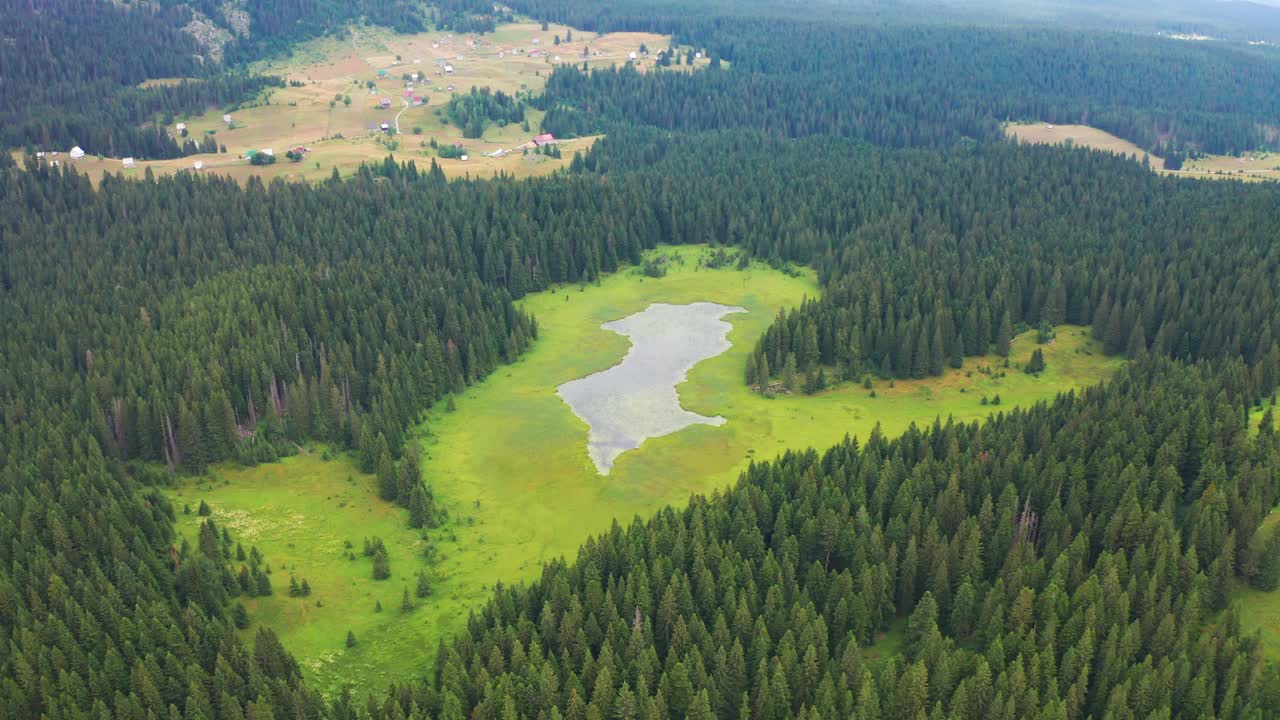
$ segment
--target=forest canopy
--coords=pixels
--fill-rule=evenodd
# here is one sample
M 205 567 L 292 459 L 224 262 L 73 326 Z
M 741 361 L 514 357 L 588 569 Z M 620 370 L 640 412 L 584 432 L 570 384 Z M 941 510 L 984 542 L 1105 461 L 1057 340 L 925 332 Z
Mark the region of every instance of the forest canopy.
M 1276 145 L 1280 64 L 1264 51 L 1109 33 L 779 18 L 767 5 L 713 3 L 679 14 L 671 4 L 519 0 L 508 11 L 485 3 L 244 3 L 258 33 L 213 65 L 180 26 L 219 9 L 205 1 L 129 7 L 91 0 L 0 1 L 11 42 L 0 42 L 0 135 L 5 143 L 164 158 L 189 151 L 160 129 L 165 115 L 236 102 L 280 81 L 239 71 L 242 64 L 362 18 L 408 32 L 436 25 L 480 33 L 515 11 L 594 30 L 651 30 L 708 50 L 711 67 L 693 73 L 571 66 L 555 68 L 541 97 L 472 91 L 449 103 L 449 120 L 465 127 L 528 121 L 525 105 L 546 111 L 542 129 L 560 136 L 608 132 L 564 171 L 539 179 L 446 180 L 440 166 L 392 157 L 313 185 L 201 175 L 104 177 L 97 187 L 72 169 L 0 153 L 0 651 L 0 716 L 18 718 L 596 719 L 1247 718 L 1280 716 L 1280 673 L 1232 612 L 1232 589 L 1280 583 L 1280 541 L 1256 532 L 1280 498 L 1280 448 L 1273 409 L 1280 380 L 1280 185 L 1176 180 L 1122 157 L 1070 148 L 1009 145 L 999 133 L 1004 120 L 1087 121 L 1153 150 L 1233 152 Z M 175 535 L 175 509 L 156 488 L 220 462 L 267 463 L 311 440 L 349 452 L 416 529 L 441 521 L 411 442 L 431 407 L 515 361 L 539 340 L 538 322 L 518 301 L 535 290 L 598 281 L 663 243 L 733 247 L 743 260 L 814 267 L 823 293 L 779 315 L 755 346 L 742 380 L 759 387 L 784 371 L 847 382 L 928 378 L 980 355 L 1008 355 L 1012 333 L 1038 327 L 1044 343 L 1063 322 L 1088 326 L 1105 353 L 1131 360 L 1111 382 L 966 425 L 941 418 L 893 438 L 881 433 L 754 463 L 732 487 L 615 527 L 527 584 L 497 587 L 460 634 L 418 659 L 419 681 L 320 697 L 270 628 L 241 639 L 250 619 L 237 598 L 270 592 L 265 563 L 204 520 L 194 550 Z M 367 545 L 377 575 L 388 570 L 380 539 Z M 190 78 L 171 87 L 138 88 L 153 77 Z M 103 32 L 68 33 L 82 22 Z

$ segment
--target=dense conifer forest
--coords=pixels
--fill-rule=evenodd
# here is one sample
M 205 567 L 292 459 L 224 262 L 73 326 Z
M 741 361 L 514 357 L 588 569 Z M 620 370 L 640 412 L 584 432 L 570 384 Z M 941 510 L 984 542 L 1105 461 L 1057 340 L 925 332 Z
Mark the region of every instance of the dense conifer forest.
M 560 67 L 551 76 L 544 102 L 549 109 L 547 128 L 562 136 L 597 132 L 619 122 L 649 124 L 669 129 L 692 130 L 746 127 L 786 136 L 843 135 L 893 147 L 952 144 L 960 140 L 999 139 L 1001 121 L 1033 118 L 1054 123 L 1088 123 L 1160 154 L 1172 151 L 1231 153 L 1277 144 L 1280 107 L 1271 89 L 1280 79 L 1280 62 L 1253 63 L 1245 50 L 1188 47 L 1158 38 L 1089 35 L 1057 31 L 968 29 L 960 33 L 945 27 L 853 27 L 771 19 L 724 24 L 689 22 L 675 26 L 678 38 L 704 46 L 712 53 L 713 71 L 703 74 L 665 73 L 652 77 L 627 68 Z M 715 70 L 719 58 L 732 61 L 732 72 Z M 1239 72 L 1240 63 L 1249 63 L 1259 74 Z
M 1173 179 L 1107 153 L 1002 143 L 998 122 L 1013 116 L 1092 123 L 1149 147 L 1233 151 L 1276 142 L 1278 64 L 1245 51 L 1124 36 L 1055 31 L 810 23 L 716 3 L 680 16 L 669 5 L 520 0 L 513 9 L 591 29 L 657 29 L 711 52 L 712 68 L 694 73 L 557 68 L 540 98 L 548 131 L 609 134 L 549 178 L 447 181 L 439 167 L 391 159 L 315 185 L 195 176 L 89 179 L 64 168 L 0 153 L 0 718 L 511 720 L 515 719 L 1256 718 L 1280 716 L 1280 673 L 1240 629 L 1229 604 L 1236 584 L 1277 585 L 1280 547 L 1251 541 L 1280 496 L 1280 446 L 1271 409 L 1280 380 L 1280 186 Z M 815 267 L 823 294 L 778 317 L 756 346 L 743 380 L 761 386 L 785 371 L 847 380 L 922 378 L 1007 348 L 1014 331 L 1088 324 L 1106 352 L 1132 361 L 1112 382 L 968 425 L 941 419 L 895 438 L 879 433 L 754 464 L 732 488 L 615 528 L 526 585 L 498 588 L 461 635 L 422 652 L 419 681 L 321 698 L 269 628 L 245 643 L 242 597 L 271 592 L 264 558 L 206 519 L 193 549 L 174 534 L 177 513 L 157 487 L 221 461 L 270 462 L 312 439 L 351 450 L 416 528 L 439 521 L 432 487 L 406 443 L 431 406 L 493 373 L 538 342 L 538 321 L 516 303 L 530 292 L 601 279 L 661 243 L 725 245 L 778 267 Z M 212 68 L 179 27 L 209 3 L 128 8 L 87 0 L 0 4 L 12 42 L 0 42 L 0 133 L 8 146 L 80 143 L 87 151 L 161 157 L 184 151 L 151 124 L 155 115 L 243 99 L 276 80 L 226 70 L 361 17 L 406 31 L 422 26 L 416 4 L 247 3 L 261 34 Z M 476 91 L 450 106 L 465 123 L 523 121 L 523 100 Z M 462 31 L 490 28 L 503 11 L 466 1 L 439 4 L 433 17 Z M 140 91 L 141 80 L 191 76 L 188 84 Z M 900 653 L 876 647 L 887 630 L 903 636 Z M 104 30 L 71 38 L 65 28 L 84 20 Z

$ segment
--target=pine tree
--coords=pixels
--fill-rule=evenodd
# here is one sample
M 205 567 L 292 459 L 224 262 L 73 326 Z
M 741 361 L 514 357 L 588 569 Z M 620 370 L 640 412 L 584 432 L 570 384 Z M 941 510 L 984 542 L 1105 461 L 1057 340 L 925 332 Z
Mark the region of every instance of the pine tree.
M 383 447 L 380 452 L 379 458 L 376 464 L 376 477 L 379 497 L 384 500 L 393 501 L 397 499 L 399 488 L 399 481 L 394 464 L 388 451 Z
M 352 630 L 348 630 L 345 641 L 345 646 L 348 648 L 352 648 L 356 646 L 357 642 L 356 636 L 354 634 Z
M 1037 374 L 1044 371 L 1046 366 L 1043 354 L 1040 348 L 1035 348 L 1032 353 L 1029 361 L 1026 367 L 1026 372 L 1032 374 Z
M 1006 358 L 1009 354 L 1013 331 L 1009 312 L 1005 311 L 1002 316 L 1000 324 L 995 336 L 995 350 L 996 354 Z
M 177 432 L 179 449 L 181 453 L 182 465 L 187 471 L 197 475 L 202 474 L 206 471 L 207 463 L 200 425 L 195 415 L 184 400 L 180 400 Z
M 387 553 L 383 550 L 373 555 L 373 579 L 378 580 L 383 580 L 389 578 L 391 574 L 389 560 Z

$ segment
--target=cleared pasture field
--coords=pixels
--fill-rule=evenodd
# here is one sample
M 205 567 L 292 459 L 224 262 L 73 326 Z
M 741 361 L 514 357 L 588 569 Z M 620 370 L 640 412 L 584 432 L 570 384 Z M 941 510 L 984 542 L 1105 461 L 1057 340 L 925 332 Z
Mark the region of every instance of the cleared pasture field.
M 1145 158 L 1150 162 L 1152 169 L 1164 170 L 1164 160 L 1143 150 L 1132 143 L 1099 129 L 1084 125 L 1060 125 L 1045 123 L 1032 123 L 1028 124 L 1012 123 L 1005 127 L 1007 136 L 1024 143 L 1061 145 L 1067 144 L 1110 152 L 1136 158 L 1140 161 Z
M 1214 179 L 1232 179 L 1249 181 L 1280 180 L 1280 153 L 1245 153 L 1240 156 L 1210 155 L 1184 162 L 1183 167 L 1177 171 L 1164 169 L 1164 159 L 1143 150 L 1130 142 L 1099 129 L 1083 125 L 1057 125 L 1045 123 L 1011 123 L 1005 126 L 1006 136 L 1024 143 L 1049 144 L 1066 144 L 1106 151 L 1142 160 L 1147 159 L 1154 170 L 1173 176 Z
M 90 174 L 96 182 L 105 173 L 123 172 L 141 177 L 147 167 L 159 175 L 193 171 L 194 161 L 203 161 L 203 172 L 215 172 L 242 181 L 251 176 L 311 182 L 328 178 L 335 168 L 345 177 L 364 162 L 381 160 L 389 154 L 427 167 L 433 157 L 450 177 L 489 177 L 502 174 L 518 177 L 545 175 L 570 163 L 574 152 L 585 151 L 597 138 L 591 137 L 562 142 L 560 159 L 514 153 L 501 157 L 485 157 L 496 150 L 511 150 L 541 131 L 541 111 L 528 111 L 529 132 L 517 125 L 490 125 L 479 139 L 465 139 L 461 129 L 449 123 L 443 112 L 452 94 L 469 92 L 472 87 L 486 87 L 511 94 L 540 91 L 556 65 L 570 63 L 603 66 L 629 62 L 630 53 L 637 52 L 636 66 L 643 72 L 653 71 L 657 50 L 669 47 L 670 37 L 649 33 L 593 33 L 553 24 L 545 31 L 535 22 L 505 24 L 489 35 L 473 35 L 433 32 L 402 36 L 380 27 L 353 26 L 347 39 L 323 38 L 301 44 L 289 58 L 261 63 L 252 69 L 285 78 L 291 85 L 267 90 L 257 100 L 231 112 L 233 124 L 224 123 L 225 108 L 214 108 L 199 116 L 180 118 L 194 139 L 210 134 L 227 152 L 160 161 L 139 161 L 131 171 L 123 168 L 119 159 L 84 158 L 74 162 L 61 153 L 59 160 Z M 468 149 L 469 160 L 440 159 L 429 145 L 431 138 L 442 144 L 462 143 Z M 245 156 L 248 151 L 271 148 L 280 160 L 272 166 L 251 166 Z M 301 164 L 285 161 L 284 152 L 295 147 L 310 148 Z M 663 70 L 686 71 L 709 64 L 705 58 Z M 423 104 L 416 107 L 404 100 L 409 83 Z M 383 122 L 395 127 L 398 115 L 400 134 L 389 137 L 379 129 Z M 152 85 L 173 84 L 180 79 L 149 80 Z M 389 110 L 380 106 L 383 97 L 392 101 Z M 653 53 L 648 58 L 639 51 L 643 46 Z M 417 73 L 418 81 L 404 79 Z
M 429 535 L 441 558 L 432 568 L 436 595 L 405 616 L 383 598 L 384 614 L 373 614 L 369 592 L 400 592 L 399 574 L 383 586 L 343 572 L 366 572 L 367 567 L 333 559 L 333 543 L 375 533 L 405 544 L 411 556 L 419 535 L 404 529 L 406 514 L 374 499 L 372 481 L 357 474 L 346 460 L 321 464 L 312 456 L 245 471 L 218 470 L 231 483 L 183 493 L 184 503 L 207 498 L 216 510 L 230 506 L 273 524 L 299 513 L 314 533 L 300 527 L 293 536 L 262 537 L 257 544 L 271 562 L 286 562 L 309 580 L 326 608 L 299 609 L 297 600 L 278 595 L 251 608 L 254 620 L 269 623 L 299 658 L 311 681 L 329 693 L 350 682 L 372 688 L 419 673 L 441 639 L 462 628 L 469 611 L 487 600 L 496 584 L 532 580 L 547 560 L 572 556 L 587 537 L 670 504 L 683 505 L 692 493 L 711 493 L 730 486 L 752 460 L 767 460 L 787 450 L 831 446 L 847 434 L 865 438 L 878 423 L 888 435 L 942 415 L 970 421 L 1014 405 L 1032 403 L 1107 378 L 1123 361 L 1101 356 L 1085 328 L 1060 327 L 1057 341 L 1043 348 L 1049 369 L 1037 378 L 1012 368 L 1003 379 L 977 371 L 981 366 L 1000 371 L 1003 358 L 967 358 L 965 368 L 935 379 L 876 383 L 876 398 L 858 384 L 846 384 L 814 396 L 765 397 L 747 390 L 742 381 L 745 358 L 778 311 L 819 292 L 811 272 L 788 275 L 757 263 L 744 270 L 699 267 L 703 247 L 662 248 L 674 260 L 665 278 L 647 278 L 635 269 L 622 271 L 591 287 L 566 286 L 527 297 L 521 304 L 539 319 L 539 339 L 528 353 L 456 398 L 456 409 L 434 408 L 414 439 L 423 451 L 423 474 L 451 519 Z M 587 427 L 556 394 L 558 384 L 616 365 L 628 351 L 628 339 L 599 326 L 659 302 L 685 303 L 707 301 L 744 307 L 749 312 L 729 315 L 731 349 L 696 365 L 677 389 L 685 409 L 728 419 L 722 427 L 694 426 L 651 441 L 619 457 L 609 477 L 599 475 L 587 455 Z M 1025 362 L 1035 345 L 1030 333 L 1017 337 L 1011 354 L 1016 365 Z M 353 472 L 363 499 L 338 495 Z M 349 652 L 342 644 L 348 627 L 354 628 L 361 645 Z M 398 559 L 404 548 L 393 550 L 393 574 L 412 562 Z M 1001 395 L 1001 407 L 981 404 L 982 396 Z M 280 501 L 258 499 L 255 487 Z

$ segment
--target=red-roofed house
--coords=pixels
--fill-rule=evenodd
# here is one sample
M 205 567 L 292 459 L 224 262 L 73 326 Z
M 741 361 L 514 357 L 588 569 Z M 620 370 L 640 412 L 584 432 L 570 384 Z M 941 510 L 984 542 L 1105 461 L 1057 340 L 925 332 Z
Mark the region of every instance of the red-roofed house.
M 545 133 L 535 136 L 533 139 L 534 144 L 539 147 L 557 143 L 557 141 L 551 133 Z

